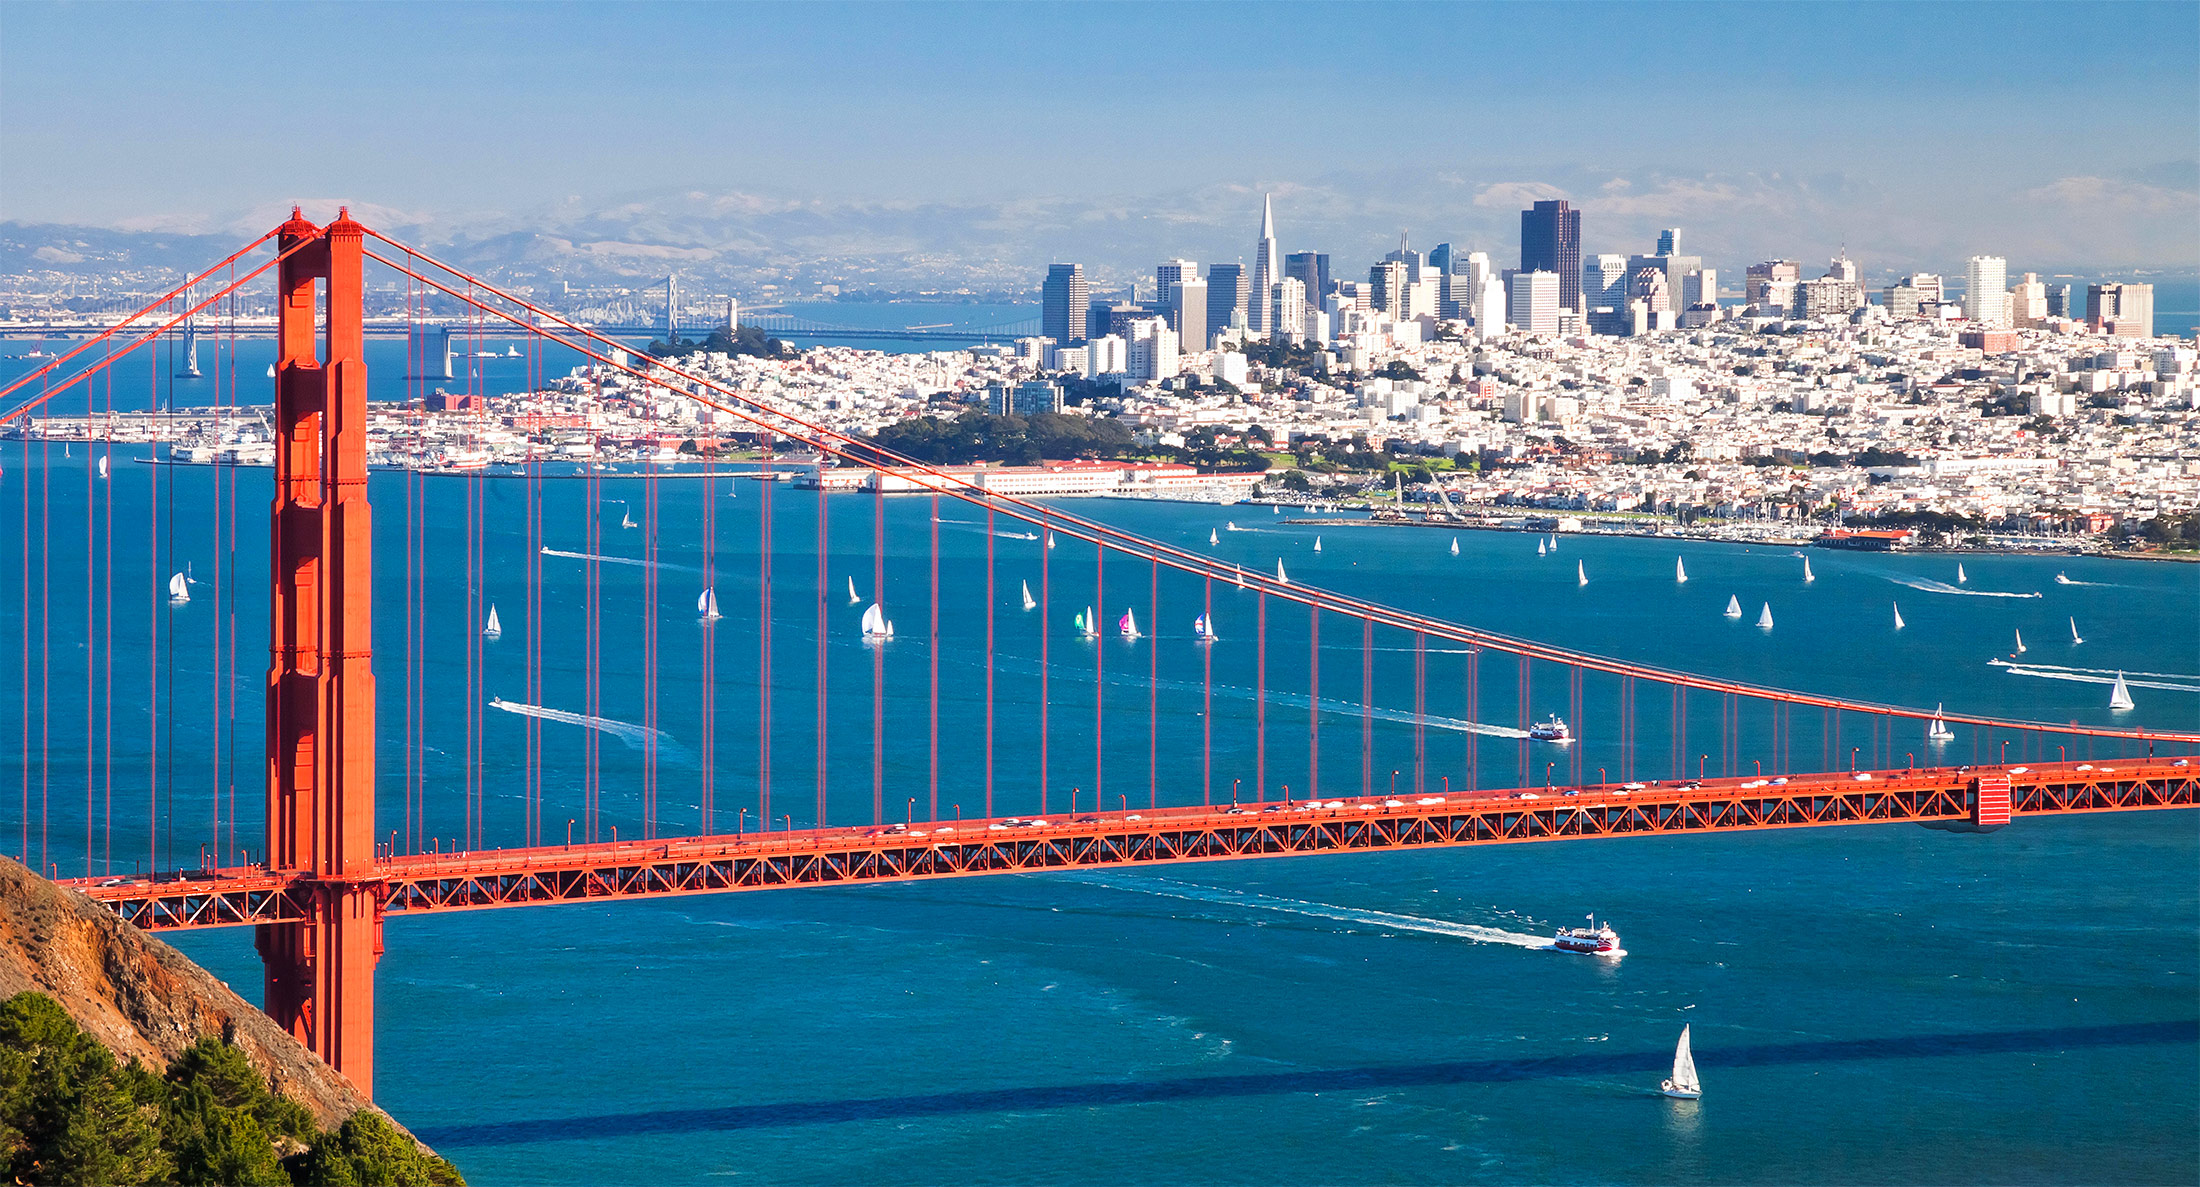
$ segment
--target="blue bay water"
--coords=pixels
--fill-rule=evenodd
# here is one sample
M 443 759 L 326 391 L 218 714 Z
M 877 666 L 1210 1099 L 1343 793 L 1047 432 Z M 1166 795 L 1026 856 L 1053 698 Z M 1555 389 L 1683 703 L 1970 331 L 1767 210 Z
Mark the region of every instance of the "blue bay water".
M 391 920 L 379 973 L 379 1099 L 482 1182 L 2186 1182 L 2200 1152 L 2199 841 L 2191 812 L 2031 821 L 1982 837 L 1903 825 L 1193 865 Z M 2179 728 L 2200 726 L 2200 568 L 2095 560 L 1965 556 L 1969 592 L 1951 593 L 1955 558 L 1813 555 L 1817 582 L 1784 550 L 1570 537 L 1539 558 L 1532 537 L 1362 525 L 1289 526 L 1266 510 L 1081 500 L 1068 508 L 1253 567 L 1507 633 L 1699 672 L 1949 711 Z M 234 598 L 235 684 L 220 683 L 212 628 L 237 591 L 264 588 L 267 472 L 135 465 L 90 478 L 82 447 L 0 445 L 0 650 L 17 651 L 32 604 L 29 685 L 0 679 L 0 749 L 49 729 L 29 830 L 0 813 L 0 843 L 82 872 L 87 769 L 104 810 L 105 753 L 84 765 L 85 690 L 105 691 L 105 625 L 86 631 L 82 506 L 101 508 L 89 547 L 115 590 L 113 780 L 117 804 L 140 804 L 157 769 L 164 861 L 227 843 L 208 789 L 236 787 L 235 833 L 254 838 L 264 602 Z M 1044 809 L 1306 791 L 1311 651 L 1304 611 L 1270 604 L 1264 675 L 1258 597 L 1214 589 L 1212 678 L 1188 622 L 1209 603 L 1202 582 L 995 535 L 996 809 L 1040 811 L 1039 672 L 1054 728 Z M 701 689 L 717 693 L 713 826 L 755 825 L 762 485 L 722 474 L 660 481 L 661 589 L 645 601 L 641 568 L 603 563 L 598 714 L 639 723 L 647 712 L 639 666 L 641 623 L 661 629 L 658 717 L 663 832 L 702 827 Z M 527 485 L 511 478 L 376 478 L 384 831 L 402 831 L 409 760 L 429 776 L 426 838 L 448 844 L 462 826 L 466 506 L 481 508 L 482 592 L 504 619 L 471 697 L 516 699 L 524 682 Z M 873 820 L 872 679 L 879 657 L 884 817 L 929 789 L 930 501 L 825 499 L 828 820 Z M 773 814 L 816 817 L 817 495 L 776 490 Z M 982 512 L 950 502 L 941 509 L 941 810 L 975 812 L 982 798 L 986 540 Z M 1415 640 L 1374 637 L 1371 779 L 1517 783 L 1574 761 L 1557 750 L 1411 720 Z M 1515 726 L 1525 716 L 1572 712 L 1563 669 L 1427 654 L 1427 715 Z M 638 558 L 640 481 L 554 474 L 540 485 L 547 545 Z M 1362 719 L 1358 630 L 1324 618 L 1320 654 L 1321 783 L 1356 792 Z M 579 711 L 585 562 L 544 556 L 544 705 Z M 1661 694 L 1638 698 L 1637 777 L 1721 769 L 1718 706 L 1692 703 L 1684 731 Z M 407 758 L 405 607 L 408 506 L 425 509 L 424 745 Z M 523 718 L 483 714 L 488 840 L 519 839 Z M 2037 662 L 2153 674 L 2137 710 L 2107 711 L 2105 687 L 1988 665 L 2020 627 Z M 584 736 L 579 727 L 545 723 L 545 819 L 579 817 Z M 605 737 L 599 832 L 646 827 L 637 790 L 644 753 Z M 1614 919 L 1631 954 L 1615 965 L 1533 950 L 1528 945 L 1589 911 Z M 1609 712 L 1619 690 L 1592 676 L 1576 751 L 1587 778 L 1622 755 Z M 242 932 L 178 936 L 179 945 L 254 998 L 258 965 Z M 1874 735 L 1853 721 L 1837 735 L 1798 715 L 1786 757 L 1796 768 L 1842 760 Z M 1654 1097 L 1682 1024 L 1692 1024 L 1708 1097 L 1696 1106 Z M 1127 606 L 1156 637 L 1084 643 L 1068 619 L 1093 604 L 1110 621 Z M 898 623 L 896 642 L 868 651 L 855 641 L 849 578 Z M 143 811 L 117 808 L 114 854 L 121 869 L 154 842 Z M 190 563 L 201 592 L 170 610 L 158 583 Z M 1883 761 L 1928 751 L 1913 726 L 1877 741 Z M 1772 756 L 1763 719 L 1745 718 L 1740 763 Z M 235 549 L 205 510 L 233 478 Z M 161 649 L 160 717 L 147 717 L 149 643 Z M 692 611 L 707 580 L 727 617 L 700 628 Z M 1999 744 L 1959 726 L 1952 762 Z M 1203 777 L 1201 711 L 1213 714 L 1212 780 Z M 1045 618 L 1019 608 L 1020 585 L 1049 598 Z M 874 514 L 886 520 L 884 566 L 871 552 Z M 1270 689 L 1263 753 L 1254 687 Z M 1743 622 L 1719 614 L 1729 594 L 1751 608 Z M 702 504 L 711 501 L 715 545 L 706 556 Z

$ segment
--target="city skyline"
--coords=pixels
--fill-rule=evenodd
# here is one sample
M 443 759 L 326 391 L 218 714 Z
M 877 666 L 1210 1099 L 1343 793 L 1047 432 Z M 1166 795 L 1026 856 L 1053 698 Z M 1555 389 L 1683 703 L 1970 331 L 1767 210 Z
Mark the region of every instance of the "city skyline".
M 857 31 L 828 9 L 574 9 L 537 21 L 495 4 L 460 9 L 436 37 L 418 37 L 396 10 L 369 7 L 284 9 L 285 29 L 309 42 L 342 31 L 337 82 L 293 95 L 261 67 L 264 8 L 148 8 L 115 22 L 70 7 L 14 5 L 0 52 L 10 160 L 66 162 L 0 177 L 0 217 L 30 239 L 45 225 L 232 235 L 273 225 L 294 199 L 330 215 L 340 199 L 375 224 L 467 250 L 475 263 L 735 267 L 799 261 L 956 278 L 1025 269 L 1032 259 L 1084 258 L 1097 279 L 1172 257 L 1251 260 L 1242 211 L 1272 192 L 1285 225 L 1279 249 L 1374 259 L 1406 230 L 1417 240 L 1501 247 L 1520 208 L 1561 198 L 1582 212 L 1584 251 L 1640 251 L 1663 226 L 1683 226 L 1706 261 L 1829 257 L 1846 241 L 1872 270 L 1909 271 L 1992 251 L 2045 270 L 2200 268 L 2200 93 L 2182 53 L 2200 29 L 2189 6 L 1996 7 L 1989 22 L 1952 8 L 1899 8 L 1906 37 L 1882 37 L 1884 21 L 1831 6 L 1583 8 L 1567 39 L 1549 40 L 1533 7 L 1371 10 L 1339 22 L 1322 10 L 1130 9 L 1130 21 L 1165 22 L 1171 37 L 1124 38 L 1122 20 L 1079 9 L 871 8 Z M 1033 37 L 1079 45 L 1089 79 L 1110 78 L 1112 65 L 1185 78 L 1184 100 L 1217 120 L 1156 122 L 1090 113 L 1020 50 Z M 1618 107 L 1560 86 L 1581 47 L 1602 44 L 1693 63 L 1694 69 L 1638 80 L 1635 99 Z M 2124 94 L 2159 97 L 2134 121 L 2062 96 L 2073 78 L 2112 79 Z M 1374 84 L 1379 61 L 1384 93 L 1410 102 L 1416 118 L 1402 128 L 1366 105 L 1315 100 Z M 1265 68 L 1311 37 L 1328 52 L 1306 71 Z M 949 85 L 911 67 L 934 51 L 966 62 Z M 346 119 L 371 131 L 330 151 L 307 151 Z M 201 77 L 225 77 L 209 113 L 168 98 L 206 90 Z

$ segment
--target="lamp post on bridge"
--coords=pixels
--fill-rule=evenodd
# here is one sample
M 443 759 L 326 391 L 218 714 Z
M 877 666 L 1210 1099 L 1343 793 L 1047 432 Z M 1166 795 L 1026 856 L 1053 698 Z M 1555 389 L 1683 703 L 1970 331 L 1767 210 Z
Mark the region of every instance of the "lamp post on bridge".
M 1546 791 L 1553 790 L 1553 772 L 1555 769 L 1555 761 L 1551 761 L 1546 763 Z
M 1852 774 L 1858 770 L 1857 761 L 1857 757 L 1861 748 L 1856 746 L 1852 746 L 1851 751 L 1851 768 Z
M 1237 807 L 1239 800 L 1239 790 L 1241 782 L 1241 778 L 1232 778 L 1231 807 Z
M 905 827 L 913 825 L 913 813 L 914 797 L 908 797 L 905 812 Z
M 1708 754 L 1699 754 L 1699 783 L 1703 781 L 1705 777 L 1705 770 Z
M 566 833 L 565 848 L 569 850 L 572 843 L 572 831 L 575 823 L 575 819 L 569 817 Z
M 739 814 L 737 818 L 737 837 L 741 836 L 745 830 L 745 818 L 747 810 L 745 806 L 739 809 Z

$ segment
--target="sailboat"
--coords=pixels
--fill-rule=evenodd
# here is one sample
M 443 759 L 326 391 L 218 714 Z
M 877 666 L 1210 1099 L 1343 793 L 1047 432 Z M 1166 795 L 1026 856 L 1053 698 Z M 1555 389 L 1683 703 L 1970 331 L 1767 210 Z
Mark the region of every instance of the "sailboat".
M 1555 535 L 1548 536 L 1548 542 L 1550 551 L 1554 552 L 1558 550 L 1558 544 Z
M 1689 579 L 1686 572 L 1683 558 L 1676 557 L 1675 579 L 1677 584 L 1682 583 L 1686 583 Z
M 1457 538 L 1453 537 L 1450 544 L 1450 555 L 1457 556 L 1460 554 L 1459 544 Z
M 1322 551 L 1321 537 L 1318 534 L 1313 546 L 1313 551 L 1318 552 Z
M 1075 623 L 1081 635 L 1087 638 L 1097 638 L 1097 617 L 1092 607 L 1087 607 L 1075 618 Z
M 1543 556 L 1547 555 L 1548 551 L 1545 540 L 1539 537 L 1538 544 L 1538 555 Z
M 1196 639 L 1205 642 L 1212 642 L 1217 637 L 1209 617 L 1203 613 L 1195 617 L 1193 625 L 1193 632 Z
M 1023 611 L 1029 611 L 1037 607 L 1037 603 L 1029 590 L 1028 581 L 1023 581 L 1021 594 Z
M 1963 566 L 1959 561 L 1957 579 L 1957 584 L 1963 584 L 1967 583 L 1967 576 Z
M 882 609 L 877 603 L 873 603 L 864 611 L 860 628 L 862 637 L 867 640 L 881 640 L 893 637 L 893 625 L 885 619 Z
M 1588 584 L 1585 572 L 1585 567 L 1583 561 L 1577 560 L 1577 584 L 1581 586 Z
M 1804 556 L 1803 577 L 1806 584 L 1814 582 L 1815 578 L 1813 574 L 1808 556 Z
M 1769 630 L 1774 627 L 1774 620 L 1767 601 L 1763 606 L 1756 624 L 1759 629 Z
M 1893 604 L 1894 629 L 1899 630 L 1904 629 L 1906 625 L 1899 611 L 1899 603 Z
M 188 603 L 191 599 L 186 575 L 180 571 L 173 574 L 168 583 L 168 591 L 171 602 L 178 605 Z
M 2073 645 L 2083 644 L 2084 640 L 2079 634 L 2075 625 L 2074 616 L 2070 620 L 2070 628 Z
M 1723 613 L 1725 617 L 1732 619 L 1742 618 L 1743 612 L 1738 600 L 1738 596 L 1730 595 L 1729 602 Z
M 482 633 L 485 639 L 494 640 L 501 637 L 502 631 L 500 619 L 494 603 L 490 607 Z
M 633 520 L 631 516 L 631 510 L 629 506 L 623 510 L 620 527 L 624 529 L 633 529 L 641 526 Z
M 699 618 L 704 621 L 712 621 L 721 617 L 715 595 L 714 589 L 708 587 L 699 595 L 696 608 Z
M 1046 535 L 1045 540 L 1045 547 L 1048 549 L 1054 549 L 1057 545 L 1053 534 L 1050 530 Z
M 1276 580 L 1278 584 L 1289 584 L 1283 563 L 1279 556 L 1277 567 Z
M 1142 633 L 1139 629 L 1132 611 L 1127 608 L 1118 623 L 1118 631 L 1121 636 L 1127 639 L 1136 639 L 1142 637 Z
M 270 363 L 266 370 L 265 377 L 271 379 L 275 378 L 276 372 L 275 364 Z
M 1219 545 L 1219 537 L 1217 532 L 1211 528 L 1210 531 L 1209 542 L 1210 546 Z
M 2021 632 L 2021 628 L 2015 628 L 2015 649 L 2011 655 L 2022 655 L 2027 650 L 2022 640 Z
M 98 477 L 104 479 L 109 478 L 109 459 L 106 455 L 102 455 L 97 458 L 96 469 Z
M 2119 670 L 2111 692 L 2109 706 L 2114 711 L 2127 711 L 2135 707 L 2126 684 L 2123 672 Z
M 1665 1096 L 1681 1099 L 1696 1099 L 1701 1097 L 1702 1091 L 1691 1052 L 1689 1026 L 1685 1025 L 1677 1045 L 1671 1076 L 1661 1084 L 1661 1091 Z
M 1936 711 L 1929 724 L 1926 735 L 1928 742 L 1943 743 L 1953 739 L 1954 735 L 1945 722 L 1943 715 L 1943 705 L 1936 704 Z
M 861 598 L 857 591 L 852 576 L 847 579 L 848 604 L 853 605 L 861 604 Z
M 1272 514 L 1276 515 L 1280 515 L 1280 505 L 1276 505 L 1272 504 L 1271 507 Z

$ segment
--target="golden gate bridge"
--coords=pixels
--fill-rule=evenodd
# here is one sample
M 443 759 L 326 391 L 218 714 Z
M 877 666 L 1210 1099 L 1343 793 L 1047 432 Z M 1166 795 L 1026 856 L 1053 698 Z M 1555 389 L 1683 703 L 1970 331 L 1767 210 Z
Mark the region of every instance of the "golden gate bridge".
M 57 491 L 51 441 L 19 440 L 0 518 L 17 526 L 17 577 L 19 858 L 71 882 L 145 929 L 255 927 L 268 1013 L 365 1091 L 372 1092 L 374 979 L 385 919 L 445 911 L 1110 866 L 1499 843 L 1884 823 L 1989 831 L 2019 816 L 2193 807 L 2200 792 L 2187 761 L 2200 733 L 2017 720 L 1875 703 L 1653 667 L 1475 628 L 1285 578 L 980 485 L 833 429 L 696 367 L 628 356 L 626 345 L 340 216 L 326 225 L 293 218 L 94 338 L 0 389 L 0 427 L 20 427 L 62 396 L 113 404 L 115 360 L 151 348 L 272 271 L 279 303 L 266 597 L 240 588 L 241 566 L 207 575 L 231 609 L 208 662 L 177 658 L 169 617 L 190 590 L 115 593 L 115 540 L 160 551 L 158 515 L 117 525 L 107 454 Z M 523 466 L 524 526 L 517 541 L 487 532 L 488 479 L 464 476 L 463 571 L 436 563 L 425 476 L 404 475 L 403 522 L 378 538 L 403 544 L 402 597 L 375 577 L 361 277 L 371 263 L 507 332 L 580 353 L 600 375 L 682 390 L 759 451 L 753 616 L 742 631 L 701 631 L 696 801 L 667 810 L 658 763 L 665 485 L 679 476 L 651 467 L 637 479 L 641 556 L 610 556 L 593 511 L 578 549 L 550 548 L 541 457 Z M 827 647 L 840 601 L 827 502 L 869 499 L 871 585 L 888 587 L 884 494 L 815 493 L 814 535 L 775 536 L 775 526 L 807 493 L 774 494 L 774 460 L 793 450 L 895 475 L 918 488 L 932 515 L 893 551 L 922 565 L 931 595 L 899 640 L 923 644 L 922 665 L 867 645 L 868 714 L 848 714 L 847 662 Z M 603 675 L 632 670 L 641 678 L 643 763 L 633 787 L 605 784 L 600 730 L 589 730 L 577 774 L 550 769 L 538 714 L 527 716 L 516 788 L 487 774 L 488 550 L 522 550 L 527 596 L 517 608 L 528 707 L 544 701 L 546 640 L 581 648 L 581 721 L 604 722 Z M 1127 650 L 1051 636 L 1056 604 L 1215 618 L 1216 594 L 1252 604 L 1223 678 L 1252 681 L 1250 718 L 1217 715 L 1216 644 L 1197 640 L 1197 683 L 1163 680 L 1158 639 L 1123 631 Z M 237 613 L 267 616 L 261 790 L 236 795 L 237 761 L 194 776 L 173 770 L 176 720 L 207 695 L 235 715 Z M 986 590 L 979 679 L 941 684 L 941 508 L 958 505 L 986 527 L 983 572 L 950 572 Z M 1529 718 L 1538 690 L 1563 702 L 1578 734 L 1613 739 L 1615 767 L 1589 770 L 1582 744 L 1534 772 Z M 428 682 L 464 670 L 461 778 L 430 762 L 428 740 L 455 727 L 428 714 Z M 82 719 L 55 720 L 56 624 L 83 611 Z M 644 603 L 636 638 L 606 636 L 605 564 L 638 567 Z M 1036 619 L 1016 612 L 995 551 L 1008 536 L 1035 541 Z M 212 499 L 177 508 L 171 468 L 167 515 L 198 517 L 236 541 L 240 472 L 214 477 Z M 1488 728 L 1466 732 L 1463 762 L 1430 753 L 1432 686 Z M 869 812 L 828 797 L 849 732 L 869 739 Z M 116 631 L 146 640 L 145 703 L 116 712 Z M 397 610 L 404 646 L 401 696 L 377 680 L 376 611 Z M 82 764 L 83 838 L 52 837 L 55 776 Z M 773 717 L 814 709 L 815 767 L 789 772 Z M 718 662 L 752 645 L 756 701 L 719 707 Z M 708 497 L 696 546 L 711 619 L 722 546 Z M 715 730 L 728 715 L 755 723 L 754 756 L 719 754 Z M 544 556 L 582 558 L 580 589 L 546 590 Z M 1967 762 L 1917 744 L 1930 726 L 1969 734 Z M 1037 649 L 1035 704 L 1012 679 L 1011 644 Z M 942 713 L 982 726 L 982 745 L 942 747 Z M 815 667 L 789 661 L 784 639 L 815 625 Z M 113 755 L 141 732 L 144 786 Z M 1378 643 L 1411 663 L 1376 682 Z M 1282 661 L 1304 655 L 1305 680 L 1287 687 Z M 1510 756 L 1509 780 L 1485 787 L 1484 771 Z M 396 733 L 404 769 L 377 761 Z M 1004 694 L 1019 728 L 998 736 Z M 382 720 L 401 700 L 402 731 Z

